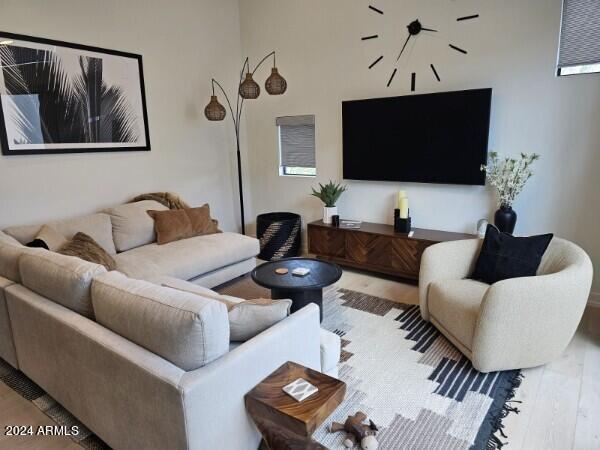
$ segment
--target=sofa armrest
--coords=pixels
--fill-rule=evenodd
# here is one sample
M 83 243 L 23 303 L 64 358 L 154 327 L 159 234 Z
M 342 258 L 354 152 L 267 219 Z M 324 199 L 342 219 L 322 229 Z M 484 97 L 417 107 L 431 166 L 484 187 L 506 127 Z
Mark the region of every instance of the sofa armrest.
M 471 274 L 482 244 L 482 239 L 469 239 L 467 240 L 462 240 L 439 243 L 426 248 L 421 258 L 421 262 L 419 278 L 419 298 L 421 314 L 424 320 L 429 320 L 429 313 L 427 303 L 428 290 L 431 283 L 441 280 L 453 280 L 465 278 Z
M 244 400 L 244 395 L 285 362 L 292 361 L 317 370 L 320 370 L 320 334 L 319 309 L 316 305 L 310 304 L 217 360 L 199 369 L 186 373 L 180 383 L 185 411 L 189 449 L 223 448 L 234 450 L 258 447 L 260 436 L 246 412 Z
M 590 263 L 583 266 L 572 266 L 562 271 L 552 274 L 503 280 L 492 285 L 483 299 L 473 338 L 473 366 L 481 371 L 490 371 L 532 367 L 543 364 L 559 356 L 565 349 L 575 333 L 587 303 L 592 280 L 592 268 Z
M 14 282 L 0 276 L 0 357 L 12 365 L 13 367 L 18 368 L 18 363 L 14 343 L 11 324 L 10 323 L 4 290 L 15 283 Z

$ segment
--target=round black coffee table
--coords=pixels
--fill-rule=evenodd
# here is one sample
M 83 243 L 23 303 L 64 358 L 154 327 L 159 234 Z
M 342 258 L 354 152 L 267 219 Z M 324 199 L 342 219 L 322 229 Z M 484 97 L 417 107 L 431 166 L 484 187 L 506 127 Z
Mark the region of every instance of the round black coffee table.
M 332 284 L 339 280 L 342 274 L 342 269 L 335 264 L 317 259 L 298 257 L 300 258 L 289 258 L 265 263 L 255 268 L 251 273 L 252 279 L 258 284 L 271 290 L 272 299 L 292 299 L 291 311 L 295 312 L 311 302 L 319 305 L 321 321 L 323 317 L 322 304 L 323 288 Z M 303 276 L 292 275 L 292 271 L 298 267 L 309 268 L 310 274 Z M 288 274 L 280 275 L 274 271 L 279 268 L 288 268 Z

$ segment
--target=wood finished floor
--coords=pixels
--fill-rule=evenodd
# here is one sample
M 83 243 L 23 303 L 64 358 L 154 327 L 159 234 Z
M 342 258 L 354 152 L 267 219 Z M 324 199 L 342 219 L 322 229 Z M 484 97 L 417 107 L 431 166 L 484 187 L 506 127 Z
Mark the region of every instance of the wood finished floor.
M 509 443 L 503 450 L 565 450 L 569 449 L 586 450 L 600 449 L 600 308 L 588 307 L 576 335 L 561 358 L 543 367 L 525 370 L 525 378 L 514 399 L 522 401 L 520 415 L 511 414 L 504 421 Z M 345 269 L 338 286 L 405 303 L 418 304 L 417 287 Z M 52 421 L 28 401 L 24 400 L 0 381 L 0 425 L 3 431 L 6 425 L 53 425 Z M 2 435 L 0 439 L 0 449 L 80 449 L 68 437 L 40 437 L 8 438 Z

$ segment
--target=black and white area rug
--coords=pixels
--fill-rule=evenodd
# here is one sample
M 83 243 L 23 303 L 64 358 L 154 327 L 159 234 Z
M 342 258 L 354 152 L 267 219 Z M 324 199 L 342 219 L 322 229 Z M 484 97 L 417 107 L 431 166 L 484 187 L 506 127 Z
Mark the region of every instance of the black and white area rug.
M 479 450 L 501 448 L 507 440 L 502 431 L 502 419 L 510 412 L 518 412 L 511 400 L 521 380 L 522 374 L 517 370 L 484 374 L 475 370 L 469 361 L 442 335 L 432 325 L 421 318 L 418 305 L 407 305 L 345 289 L 330 289 L 324 299 L 324 320 L 321 326 L 341 336 L 343 349 L 340 365 L 340 378 L 347 383 L 347 394 L 344 402 L 315 434 L 315 439 L 332 449 L 343 449 L 343 433 L 329 434 L 326 426 L 333 420 L 344 423 L 345 417 L 361 410 L 379 427 L 378 440 L 380 449 L 427 450 Z
M 325 290 L 323 327 L 339 335 L 342 340 L 342 352 L 340 364 L 340 378 L 347 383 L 347 393 L 344 402 L 323 424 L 315 433 L 314 438 L 332 450 L 343 450 L 343 433 L 331 434 L 326 429 L 332 421 L 344 422 L 347 416 L 362 410 L 379 428 L 378 438 L 380 450 L 488 450 L 500 448 L 508 441 L 502 430 L 502 420 L 509 412 L 518 412 L 513 399 L 523 375 L 517 370 L 484 374 L 476 371 L 468 360 L 442 335 L 431 325 L 421 319 L 418 306 L 402 304 L 355 291 L 333 287 Z M 38 407 L 58 424 L 71 427 L 77 424 L 81 432 L 72 439 L 88 450 L 109 448 L 80 422 L 23 374 L 0 359 L 0 380 Z M 229 285 L 219 292 L 244 298 L 268 297 L 268 292 L 259 288 L 247 277 Z

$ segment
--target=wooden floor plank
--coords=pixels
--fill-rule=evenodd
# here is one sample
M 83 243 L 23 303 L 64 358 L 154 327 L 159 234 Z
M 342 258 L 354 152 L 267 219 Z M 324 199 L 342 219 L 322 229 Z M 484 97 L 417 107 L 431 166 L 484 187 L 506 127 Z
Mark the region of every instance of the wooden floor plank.
M 73 442 L 69 437 L 63 436 L 5 436 L 5 427 L 11 425 L 32 426 L 34 430 L 39 426 L 52 425 L 56 425 L 54 421 L 47 416 L 34 405 L 30 402 L 8 388 L 11 392 L 0 400 L 0 450 L 26 449 L 45 450 L 60 450 L 78 448 L 82 448 L 76 444 L 73 448 Z M 0 384 L 7 388 L 1 381 Z
M 523 443 L 528 433 L 529 426 L 535 411 L 535 407 L 539 393 L 542 376 L 544 371 L 544 367 L 536 367 L 538 368 L 527 369 L 523 371 L 524 377 L 521 385 L 517 391 L 514 400 L 522 402 L 514 405 L 521 411 L 517 414 L 509 414 L 503 421 L 505 433 L 508 437 L 507 444 L 503 449 L 510 450 L 524 448 Z
M 572 377 L 546 368 L 543 373 L 540 382 L 540 386 L 525 439 L 521 448 L 529 450 L 564 450 L 573 448 L 578 407 L 578 401 L 581 384 L 581 379 Z M 510 439 L 510 430 L 507 428 L 506 432 Z
M 586 341 L 585 357 L 581 383 L 581 388 L 578 407 L 574 446 L 575 449 L 600 449 L 600 333 Z

